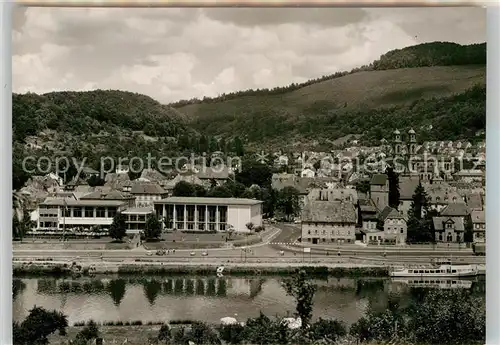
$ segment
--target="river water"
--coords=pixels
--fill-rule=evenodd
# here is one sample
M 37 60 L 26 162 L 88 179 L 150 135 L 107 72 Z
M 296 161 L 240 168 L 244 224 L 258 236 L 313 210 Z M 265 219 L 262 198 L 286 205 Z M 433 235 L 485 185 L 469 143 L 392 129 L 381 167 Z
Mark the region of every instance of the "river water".
M 194 320 L 217 323 L 220 318 L 230 316 L 242 321 L 248 318 L 258 316 L 260 311 L 269 316 L 291 316 L 295 308 L 294 297 L 287 296 L 282 286 L 282 277 L 211 277 L 189 276 L 184 277 L 106 276 L 106 278 L 14 278 L 13 315 L 14 320 L 21 321 L 35 305 L 49 309 L 56 309 L 67 315 L 70 324 L 91 319 L 99 322 L 116 321 L 168 322 L 174 320 Z M 413 288 L 409 281 L 396 282 L 389 279 L 366 278 L 360 279 L 337 278 L 313 280 L 318 287 L 314 299 L 313 318 L 334 318 L 350 324 L 360 318 L 366 311 L 369 303 L 384 310 L 390 291 L 409 295 Z M 484 280 L 477 278 L 471 280 L 449 281 L 433 288 L 466 288 L 484 296 Z

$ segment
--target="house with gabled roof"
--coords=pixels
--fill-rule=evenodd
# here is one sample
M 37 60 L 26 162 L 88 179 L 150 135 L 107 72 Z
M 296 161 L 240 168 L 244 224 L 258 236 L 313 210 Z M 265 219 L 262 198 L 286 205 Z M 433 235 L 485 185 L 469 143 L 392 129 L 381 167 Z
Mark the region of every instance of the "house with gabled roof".
M 301 217 L 302 221 L 302 241 L 308 243 L 314 244 L 325 243 L 336 244 L 351 243 L 355 243 L 356 210 L 354 204 L 350 202 L 314 200 L 307 200 L 302 211 Z
M 460 243 L 464 242 L 464 219 L 461 217 L 437 216 L 439 217 L 433 217 L 433 223 L 435 235 L 435 242 L 446 242 L 451 243 L 456 242 Z
M 374 202 L 378 210 L 384 209 L 389 203 L 389 183 L 388 178 L 386 174 L 374 174 L 370 181 L 370 197 Z
M 158 201 L 168 197 L 168 193 L 158 184 L 148 183 L 135 183 L 132 187 L 130 194 L 135 197 L 135 203 L 136 207 L 153 207 L 154 201 Z
M 486 238 L 485 233 L 486 231 L 485 212 L 484 210 L 475 210 L 470 213 L 470 220 L 472 224 L 473 234 L 473 242 L 477 243 L 480 242 L 485 242 Z
M 400 214 L 397 210 L 387 205 L 383 210 L 378 212 L 376 220 L 376 227 L 374 228 L 362 229 L 363 237 L 363 243 L 381 244 L 385 243 L 403 245 L 406 243 L 407 233 L 407 225 L 406 218 Z

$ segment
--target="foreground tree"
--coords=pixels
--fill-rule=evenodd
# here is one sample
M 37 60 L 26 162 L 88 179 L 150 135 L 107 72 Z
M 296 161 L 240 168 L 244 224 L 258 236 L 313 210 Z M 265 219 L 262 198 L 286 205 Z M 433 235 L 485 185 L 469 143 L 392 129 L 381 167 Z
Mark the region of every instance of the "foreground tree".
M 146 240 L 154 240 L 158 239 L 161 235 L 161 223 L 157 216 L 155 214 L 151 214 L 147 216 L 144 233 Z
M 309 279 L 305 271 L 303 270 L 298 270 L 292 278 L 284 281 L 284 286 L 287 294 L 294 297 L 296 301 L 296 317 L 300 317 L 301 321 L 301 327 L 304 331 L 309 326 L 312 315 L 313 304 L 312 300 L 316 291 L 316 287 Z
M 15 345 L 43 345 L 50 344 L 47 337 L 58 330 L 60 335 L 66 335 L 66 329 L 68 326 L 68 322 L 67 317 L 63 314 L 54 310 L 55 311 L 48 311 L 43 308 L 35 306 L 30 312 L 26 319 L 19 324 L 17 322 L 13 324 L 13 339 Z
M 113 219 L 113 221 L 109 229 L 109 236 L 114 239 L 118 241 L 119 241 L 123 240 L 121 239 L 126 236 L 126 220 L 125 216 L 121 213 L 117 213 Z

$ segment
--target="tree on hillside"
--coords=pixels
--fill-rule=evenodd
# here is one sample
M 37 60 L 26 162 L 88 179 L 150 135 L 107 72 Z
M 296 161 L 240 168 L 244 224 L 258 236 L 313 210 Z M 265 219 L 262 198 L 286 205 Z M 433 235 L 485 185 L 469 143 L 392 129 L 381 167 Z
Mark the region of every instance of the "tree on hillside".
M 233 197 L 232 191 L 227 187 L 224 185 L 220 185 L 222 186 L 216 186 L 208 191 L 207 195 L 208 197 L 221 198 L 229 198 Z
M 157 216 L 155 214 L 151 214 L 147 216 L 146 221 L 144 233 L 146 240 L 153 240 L 157 239 L 161 236 L 161 232 L 162 228 L 161 223 Z
M 101 186 L 103 186 L 105 183 L 105 181 L 97 175 L 93 175 L 87 179 L 87 183 L 88 183 L 90 187 Z
M 196 195 L 195 186 L 192 184 L 184 181 L 180 181 L 174 186 L 173 191 L 173 196 L 192 197 Z
M 117 213 L 113 219 L 112 223 L 110 226 L 108 233 L 111 238 L 115 240 L 119 241 L 123 240 L 121 239 L 126 236 L 126 217 L 125 215 L 121 213 Z
M 285 216 L 289 220 L 298 215 L 300 212 L 299 194 L 298 190 L 293 187 L 286 187 L 277 192 L 276 206 L 276 210 Z
M 272 172 L 271 168 L 265 164 L 256 161 L 252 158 L 245 158 L 242 162 L 242 166 L 241 170 L 236 173 L 235 179 L 239 182 L 248 187 L 249 187 L 255 184 L 261 187 L 261 188 L 270 187 L 271 184 Z
M 204 186 L 196 184 L 194 186 L 194 196 L 199 197 L 206 197 L 207 195 L 207 191 Z
M 235 155 L 239 157 L 243 157 L 244 153 L 244 149 L 243 144 L 241 140 L 237 135 L 233 140 L 232 143 L 232 148 Z
M 228 189 L 231 193 L 232 197 L 239 198 L 241 198 L 243 194 L 245 191 L 245 185 L 239 182 L 235 181 L 229 181 L 225 183 L 222 186 Z
M 313 300 L 316 290 L 316 286 L 311 281 L 304 270 L 298 270 L 293 277 L 284 281 L 284 286 L 287 294 L 294 297 L 296 301 L 296 317 L 300 317 L 302 330 L 306 330 L 309 325 L 312 317 L 313 304 Z
M 412 197 L 412 201 L 408 215 L 407 227 L 408 239 L 409 242 L 434 242 L 434 234 L 432 226 L 432 218 L 435 214 L 435 212 L 431 212 L 429 203 L 429 199 L 426 192 L 421 183 L 419 183 Z
M 386 173 L 388 178 L 389 184 L 389 206 L 397 210 L 399 206 L 400 199 L 399 182 L 399 177 L 392 167 L 390 167 L 390 166 L 386 168 Z

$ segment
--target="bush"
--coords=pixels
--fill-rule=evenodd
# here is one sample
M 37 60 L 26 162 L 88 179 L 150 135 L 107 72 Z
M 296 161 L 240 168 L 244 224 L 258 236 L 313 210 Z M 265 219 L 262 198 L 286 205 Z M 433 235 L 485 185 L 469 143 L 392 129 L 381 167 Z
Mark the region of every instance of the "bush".
M 163 324 L 160 329 L 159 332 L 158 336 L 158 340 L 163 342 L 167 342 L 171 339 L 172 335 L 171 329 L 169 325 L 165 324 Z
M 254 231 L 257 233 L 261 232 L 265 230 L 265 227 L 263 226 L 258 226 L 254 228 Z
M 232 344 L 238 344 L 242 343 L 245 339 L 245 332 L 244 334 L 245 329 L 242 325 L 238 324 L 231 324 L 227 325 L 220 325 L 219 330 L 220 338 L 227 343 Z
M 326 320 L 320 318 L 318 321 L 312 324 L 309 330 L 310 336 L 313 340 L 324 340 L 330 343 L 337 341 L 340 338 L 345 336 L 347 332 L 345 327 L 343 323 L 335 320 Z
M 220 345 L 221 343 L 220 339 L 219 339 L 217 334 L 211 327 L 204 323 L 200 322 L 195 322 L 197 323 L 192 324 L 191 328 L 186 335 L 186 339 L 195 343 L 196 344 L 216 345 Z
M 95 321 L 91 320 L 90 320 L 84 328 L 77 334 L 87 341 L 98 337 L 99 335 L 99 329 Z

